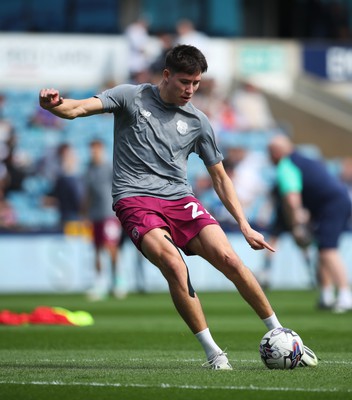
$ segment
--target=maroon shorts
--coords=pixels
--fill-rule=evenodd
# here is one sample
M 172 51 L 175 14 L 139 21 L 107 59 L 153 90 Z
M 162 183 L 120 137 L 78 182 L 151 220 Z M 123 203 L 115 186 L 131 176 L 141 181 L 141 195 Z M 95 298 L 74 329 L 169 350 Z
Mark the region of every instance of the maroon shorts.
M 124 229 L 138 249 L 140 250 L 141 242 L 144 235 L 151 230 L 157 228 L 165 228 L 169 231 L 173 241 L 180 248 L 187 254 L 191 254 L 187 247 L 188 242 L 198 234 L 202 228 L 210 224 L 219 224 L 196 198 L 190 196 L 177 200 L 166 200 L 158 198 L 141 196 L 136 196 L 122 199 L 117 202 L 114 208 L 117 216 L 121 222 Z
M 122 231 L 122 227 L 120 222 L 117 218 L 113 216 L 100 221 L 93 222 L 93 235 L 94 243 L 96 247 L 102 247 L 106 245 L 113 245 L 117 246 L 120 242 Z

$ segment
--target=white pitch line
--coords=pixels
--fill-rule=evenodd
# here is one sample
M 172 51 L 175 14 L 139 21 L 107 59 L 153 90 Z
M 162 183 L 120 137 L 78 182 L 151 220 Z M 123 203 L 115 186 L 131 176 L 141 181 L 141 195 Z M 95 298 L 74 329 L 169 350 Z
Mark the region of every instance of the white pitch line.
M 260 387 L 252 385 L 246 386 L 211 386 L 189 385 L 176 385 L 164 384 L 162 383 L 157 385 L 139 384 L 110 383 L 90 382 L 75 382 L 69 383 L 58 381 L 53 381 L 49 382 L 41 381 L 24 382 L 18 381 L 0 381 L 0 385 L 4 384 L 23 385 L 32 385 L 55 386 L 75 386 L 98 387 L 134 388 L 157 389 L 174 389 L 197 390 L 219 390 L 242 391 L 248 390 L 251 391 L 263 391 L 292 392 L 303 392 L 326 393 L 352 393 L 352 389 L 342 389 L 333 388 L 329 389 L 319 388 L 303 388 L 295 387 L 291 388 L 287 387 Z
M 47 363 L 53 362 L 57 363 L 58 362 L 76 362 L 80 363 L 91 362 L 107 362 L 107 361 L 111 362 L 111 360 L 105 359 L 63 359 L 39 359 L 38 362 L 49 362 Z M 163 361 L 179 363 L 197 362 L 201 363 L 204 362 L 204 359 L 193 359 L 195 358 L 187 359 L 166 359 L 168 360 L 157 358 L 159 359 L 153 359 L 153 362 L 163 362 Z M 320 360 L 319 363 L 320 364 L 352 365 L 352 361 L 336 360 L 337 361 L 331 360 Z M 257 359 L 243 359 L 239 360 L 235 359 L 230 359 L 230 362 L 237 363 L 235 362 L 246 363 L 256 363 L 260 364 L 262 363 L 260 359 L 256 360 Z M 140 358 L 130 358 L 129 361 L 134 362 L 142 362 L 147 360 Z M 23 360 L 15 360 L 14 363 L 23 363 Z

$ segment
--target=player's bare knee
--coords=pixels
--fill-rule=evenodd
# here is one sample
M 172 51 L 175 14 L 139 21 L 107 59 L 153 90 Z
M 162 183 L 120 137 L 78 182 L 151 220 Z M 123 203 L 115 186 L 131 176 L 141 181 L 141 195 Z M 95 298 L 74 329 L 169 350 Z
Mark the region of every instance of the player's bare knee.
M 241 267 L 243 264 L 241 260 L 238 256 L 234 251 L 226 251 L 221 254 L 222 264 L 232 269 L 235 268 L 235 269 Z
M 238 277 L 242 275 L 244 270 L 247 269 L 247 268 L 236 254 L 228 254 L 223 257 L 223 260 L 222 265 L 220 268 L 225 275 L 226 276 L 231 279 L 235 278 L 233 277 Z

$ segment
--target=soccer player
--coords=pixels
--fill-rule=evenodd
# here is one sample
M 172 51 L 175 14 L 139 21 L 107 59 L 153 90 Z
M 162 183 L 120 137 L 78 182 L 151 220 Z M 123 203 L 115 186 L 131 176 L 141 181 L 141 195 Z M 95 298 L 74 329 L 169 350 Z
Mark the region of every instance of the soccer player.
M 294 238 L 299 245 L 304 246 L 311 236 L 307 225 L 312 225 L 314 238 L 317 246 L 319 255 L 318 266 L 318 274 L 320 289 L 319 307 L 331 309 L 336 312 L 345 312 L 352 309 L 352 296 L 349 286 L 346 268 L 338 251 L 338 242 L 341 235 L 347 226 L 351 213 L 351 203 L 346 186 L 337 178 L 330 174 L 322 162 L 305 157 L 296 151 L 291 140 L 286 135 L 276 135 L 269 144 L 269 152 L 273 163 L 277 165 L 277 174 L 278 186 L 289 225 Z M 335 298 L 335 289 L 337 289 L 337 298 Z
M 112 193 L 114 209 L 125 230 L 133 242 L 146 258 L 158 267 L 168 283 L 171 296 L 177 310 L 203 347 L 208 360 L 206 366 L 212 369 L 232 369 L 227 356 L 215 342 L 210 332 L 198 297 L 191 284 L 188 269 L 178 248 L 188 255 L 199 255 L 209 262 L 235 284 L 240 293 L 263 321 L 267 329 L 281 326 L 269 302 L 257 281 L 232 248 L 225 234 L 217 222 L 194 196 L 192 189 L 187 180 L 187 159 L 192 152 L 198 154 L 205 164 L 210 175 L 219 198 L 237 221 L 240 229 L 248 243 L 254 250 L 265 249 L 275 251 L 264 239 L 263 235 L 252 229 L 245 217 L 230 179 L 224 170 L 222 162 L 223 157 L 215 142 L 213 130 L 205 114 L 194 107 L 191 101 L 201 82 L 202 74 L 207 71 L 207 62 L 202 52 L 193 46 L 179 45 L 171 49 L 167 54 L 160 84 L 119 85 L 93 97 L 81 100 L 62 98 L 57 89 L 42 89 L 40 93 L 40 105 L 59 117 L 71 119 L 107 112 L 114 113 L 114 168 Z
M 87 292 L 89 300 L 100 300 L 104 298 L 110 289 L 111 294 L 118 298 L 122 298 L 126 296 L 126 291 L 122 286 L 117 264 L 119 252 L 123 240 L 122 229 L 120 222 L 115 216 L 111 206 L 111 184 L 113 173 L 111 164 L 106 158 L 106 152 L 104 143 L 100 140 L 96 139 L 90 142 L 90 158 L 88 166 L 85 172 L 85 192 L 83 208 L 86 215 L 92 224 L 94 252 L 95 252 L 95 271 L 96 275 L 93 287 Z M 109 288 L 106 280 L 107 276 L 106 272 L 102 267 L 101 256 L 104 251 L 108 253 L 111 270 L 111 284 Z

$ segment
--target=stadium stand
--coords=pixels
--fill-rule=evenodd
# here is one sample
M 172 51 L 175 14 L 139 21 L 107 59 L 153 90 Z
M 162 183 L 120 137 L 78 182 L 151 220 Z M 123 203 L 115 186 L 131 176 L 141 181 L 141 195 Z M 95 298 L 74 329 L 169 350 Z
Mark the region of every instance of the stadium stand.
M 88 159 L 89 142 L 94 138 L 99 138 L 105 143 L 112 158 L 112 147 L 113 137 L 111 131 L 113 122 L 109 115 L 94 116 L 88 119 L 79 119 L 71 121 L 62 121 L 61 127 L 33 125 L 32 118 L 38 107 L 37 94 L 36 90 L 8 90 L 3 92 L 4 101 L 2 107 L 2 117 L 13 125 L 16 137 L 16 159 L 20 160 L 27 167 L 27 174 L 23 182 L 22 191 L 13 191 L 8 194 L 8 200 L 15 211 L 18 230 L 57 230 L 59 219 L 58 211 L 54 208 L 44 207 L 42 203 L 43 196 L 50 191 L 52 183 L 52 165 L 46 161 L 51 160 L 57 146 L 65 142 L 74 146 L 79 162 L 79 171 L 84 172 Z M 252 151 L 265 153 L 268 142 L 280 127 L 264 130 L 240 131 L 232 131 L 224 130 L 217 132 L 218 143 L 224 153 L 230 148 L 243 148 L 248 151 Z M 190 165 L 189 180 L 194 185 L 198 177 L 204 173 L 204 167 L 200 159 L 196 156 L 191 156 L 189 160 Z M 305 153 L 314 157 L 322 156 L 317 145 L 305 143 L 299 146 Z M 94 88 L 82 90 L 78 89 L 71 93 L 66 94 L 70 97 L 84 97 L 94 94 Z M 333 173 L 339 173 L 341 161 L 338 157 L 327 161 L 330 169 Z M 254 208 L 248 218 L 254 222 L 260 217 L 260 208 Z M 262 176 L 268 186 L 273 176 L 267 167 Z M 265 204 L 265 199 L 260 197 L 257 204 Z M 217 205 L 213 204 L 215 210 Z
M 26 229 L 55 229 L 59 218 L 57 210 L 44 207 L 41 203 L 41 199 L 50 189 L 52 183 L 50 165 L 44 161 L 46 157 L 52 160 L 52 155 L 56 147 L 63 142 L 73 145 L 78 155 L 79 163 L 79 170 L 84 171 L 88 158 L 88 144 L 94 138 L 100 138 L 112 152 L 112 138 L 111 130 L 113 121 L 108 115 L 96 116 L 86 119 L 82 118 L 72 121 L 63 121 L 59 129 L 49 126 L 33 125 L 32 118 L 38 107 L 37 92 L 33 90 L 9 90 L 3 93 L 5 99 L 2 110 L 3 118 L 13 124 L 17 141 L 16 148 L 16 158 L 24 161 L 28 171 L 23 183 L 23 190 L 9 193 L 8 199 L 15 210 L 18 225 Z M 265 151 L 267 143 L 274 131 L 260 132 L 224 132 L 218 133 L 219 144 L 222 149 L 235 146 L 242 146 L 249 150 Z M 189 161 L 191 165 L 189 177 L 193 183 L 204 167 L 197 157 L 191 157 Z M 68 93 L 68 97 L 83 97 L 92 94 L 95 90 L 77 90 L 73 93 Z
M 28 6 L 29 8 L 30 16 L 28 24 L 29 24 L 29 30 L 35 32 L 60 32 L 65 31 L 67 22 L 66 19 L 66 13 L 69 1 L 65 0 L 55 0 L 55 2 L 44 2 L 40 0 L 32 0 Z
M 115 33 L 117 30 L 118 1 L 114 0 L 77 0 L 75 4 L 76 11 L 73 15 L 72 23 L 73 31 L 83 33 L 101 33 L 103 25 L 104 29 L 104 33 Z
M 29 29 L 28 23 L 28 19 L 26 17 L 26 11 L 23 5 L 23 0 L 12 0 L 10 1 L 4 1 L 0 2 L 0 16 L 1 14 L 0 23 L 0 30 L 3 31 L 13 32 L 18 31 L 24 31 Z

